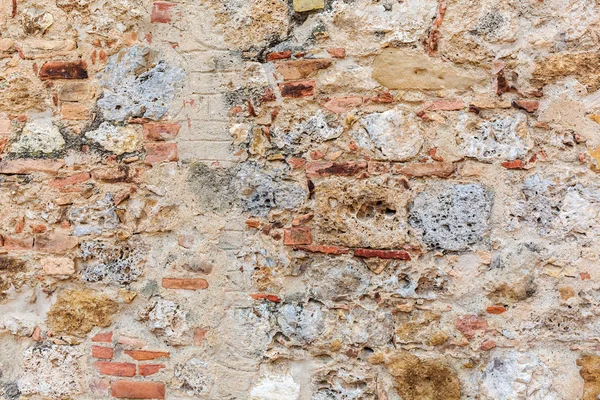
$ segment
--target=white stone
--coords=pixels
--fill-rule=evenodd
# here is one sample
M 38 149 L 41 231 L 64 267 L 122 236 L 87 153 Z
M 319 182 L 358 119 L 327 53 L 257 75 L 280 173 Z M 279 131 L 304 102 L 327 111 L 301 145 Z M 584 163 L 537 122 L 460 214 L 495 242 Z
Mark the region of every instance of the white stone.
M 299 397 L 300 389 L 300 385 L 294 381 L 292 377 L 288 375 L 282 375 L 278 376 L 267 376 L 260 380 L 250 391 L 250 400 L 297 400 Z
M 126 126 L 122 127 L 113 125 L 107 122 L 103 122 L 97 129 L 90 131 L 85 134 L 85 137 L 99 144 L 105 149 L 118 155 L 135 151 L 140 150 L 143 142 L 142 135 L 131 126 Z
M 65 141 L 58 128 L 52 122 L 51 114 L 47 113 L 35 114 L 30 116 L 30 120 L 26 124 L 17 140 L 12 143 L 10 147 L 10 152 L 21 154 L 26 153 L 30 155 L 49 154 L 63 149 L 65 145 Z

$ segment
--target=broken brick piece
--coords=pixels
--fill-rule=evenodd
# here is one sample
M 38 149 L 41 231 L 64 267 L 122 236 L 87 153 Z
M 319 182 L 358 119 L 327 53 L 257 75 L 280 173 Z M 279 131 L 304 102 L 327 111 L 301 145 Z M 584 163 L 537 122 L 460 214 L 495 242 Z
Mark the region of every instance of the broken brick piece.
M 58 61 L 50 61 L 43 64 L 38 75 L 41 80 L 60 79 L 88 79 L 87 66 L 85 61 L 72 62 Z

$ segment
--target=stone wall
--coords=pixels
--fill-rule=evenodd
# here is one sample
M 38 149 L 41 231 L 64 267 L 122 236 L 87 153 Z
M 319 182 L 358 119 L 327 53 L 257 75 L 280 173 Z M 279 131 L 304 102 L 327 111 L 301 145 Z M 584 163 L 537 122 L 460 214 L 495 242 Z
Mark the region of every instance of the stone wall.
M 3 0 L 0 11 L 0 399 L 101 399 L 105 398 L 311 400 L 597 399 L 600 394 L 600 91 L 600 3 L 588 0 L 531 0 L 502 2 L 465 0 L 112 0 Z

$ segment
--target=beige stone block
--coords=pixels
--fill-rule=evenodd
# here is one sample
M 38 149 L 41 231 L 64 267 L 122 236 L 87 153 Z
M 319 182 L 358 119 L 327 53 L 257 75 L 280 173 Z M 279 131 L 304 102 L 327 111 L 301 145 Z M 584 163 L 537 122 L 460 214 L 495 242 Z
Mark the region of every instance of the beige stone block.
M 75 272 L 75 268 L 74 261 L 68 258 L 60 257 L 50 257 L 41 259 L 41 263 L 44 273 L 48 275 L 69 275 Z
M 314 10 L 319 9 L 323 9 L 325 5 L 323 0 L 294 0 L 293 5 L 294 11 L 298 12 L 302 12 Z
M 464 69 L 460 69 L 451 64 L 418 52 L 402 49 L 386 49 L 376 57 L 373 64 L 372 78 L 389 89 L 416 89 L 427 90 L 450 89 L 466 89 L 485 79 L 485 75 Z

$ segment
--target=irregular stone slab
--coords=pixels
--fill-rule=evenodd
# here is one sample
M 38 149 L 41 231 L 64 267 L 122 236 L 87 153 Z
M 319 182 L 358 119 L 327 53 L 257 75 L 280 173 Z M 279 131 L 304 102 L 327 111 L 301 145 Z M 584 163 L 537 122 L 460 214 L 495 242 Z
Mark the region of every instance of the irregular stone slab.
M 104 121 L 97 129 L 90 131 L 85 134 L 85 137 L 97 143 L 105 149 L 118 155 L 139 150 L 140 150 L 143 140 L 142 135 L 130 126 L 116 126 Z
M 483 76 L 466 70 L 461 70 L 450 64 L 418 52 L 411 51 L 404 49 L 386 49 L 375 58 L 373 65 L 372 78 L 389 89 L 420 89 L 425 90 L 448 89 L 466 89 L 482 80 Z
M 419 193 L 414 200 L 410 212 L 409 224 L 422 235 L 422 239 L 428 247 L 453 251 L 465 250 L 482 240 L 488 229 L 488 221 L 491 211 L 493 199 L 493 193 L 480 184 L 449 184 L 436 186 Z

